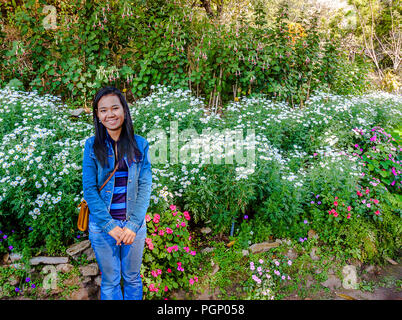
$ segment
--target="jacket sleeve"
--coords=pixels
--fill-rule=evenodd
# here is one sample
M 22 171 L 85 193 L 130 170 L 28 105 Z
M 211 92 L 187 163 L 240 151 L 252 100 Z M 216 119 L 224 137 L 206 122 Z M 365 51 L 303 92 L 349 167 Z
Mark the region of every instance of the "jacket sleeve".
M 152 189 L 152 180 L 151 161 L 149 151 L 149 143 L 145 139 L 144 156 L 140 166 L 140 171 L 138 181 L 138 191 L 135 204 L 134 205 L 134 213 L 129 217 L 129 221 L 127 222 L 126 227 L 137 233 L 144 221 L 147 210 L 149 206 L 151 193 Z
M 97 171 L 97 165 L 94 158 L 90 156 L 91 148 L 89 141 L 89 139 L 87 139 L 85 144 L 82 167 L 82 178 L 84 198 L 88 205 L 89 210 L 94 222 L 107 233 L 117 226 L 116 222 L 113 219 L 108 211 L 105 203 L 100 196 L 98 188 L 96 183 Z

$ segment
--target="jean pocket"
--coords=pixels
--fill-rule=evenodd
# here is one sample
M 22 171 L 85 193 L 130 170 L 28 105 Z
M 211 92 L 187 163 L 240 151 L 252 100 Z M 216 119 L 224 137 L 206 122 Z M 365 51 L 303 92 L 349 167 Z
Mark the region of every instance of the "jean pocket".
M 102 233 L 103 231 L 95 222 L 91 222 L 91 220 L 88 225 L 88 228 L 89 232 L 94 233 Z

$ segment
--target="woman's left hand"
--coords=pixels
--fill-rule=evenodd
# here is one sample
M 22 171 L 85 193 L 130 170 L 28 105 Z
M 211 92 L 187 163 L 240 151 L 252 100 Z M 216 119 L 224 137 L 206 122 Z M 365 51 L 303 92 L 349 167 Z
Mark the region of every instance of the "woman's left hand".
M 125 227 L 123 229 L 123 233 L 121 239 L 121 240 L 125 245 L 129 245 L 133 243 L 136 236 L 136 233 L 129 229 Z

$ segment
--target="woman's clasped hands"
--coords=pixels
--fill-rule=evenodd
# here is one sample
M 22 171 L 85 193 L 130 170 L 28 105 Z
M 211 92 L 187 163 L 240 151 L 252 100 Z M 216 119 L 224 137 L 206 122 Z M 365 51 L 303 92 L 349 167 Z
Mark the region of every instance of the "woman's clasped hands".
M 118 226 L 115 227 L 115 228 L 111 230 L 108 234 L 113 237 L 116 241 L 116 245 L 121 245 L 122 241 L 125 245 L 129 245 L 133 243 L 136 236 L 136 233 L 126 227 L 122 228 Z

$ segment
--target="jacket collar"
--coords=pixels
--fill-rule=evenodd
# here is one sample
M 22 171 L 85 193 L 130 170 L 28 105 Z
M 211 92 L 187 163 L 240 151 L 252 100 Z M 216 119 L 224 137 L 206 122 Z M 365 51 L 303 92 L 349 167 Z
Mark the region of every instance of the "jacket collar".
M 106 131 L 106 140 L 110 142 L 112 146 L 113 146 L 113 145 L 115 141 L 112 139 L 107 130 Z
M 112 139 L 107 130 L 106 131 L 106 142 L 107 140 L 110 144 L 113 150 L 114 146 L 115 140 Z M 132 161 L 128 161 L 126 155 L 124 155 L 123 159 L 125 160 L 127 165 L 130 166 L 131 166 Z M 120 138 L 117 142 L 119 144 L 120 142 Z M 135 160 L 134 162 L 136 162 Z

